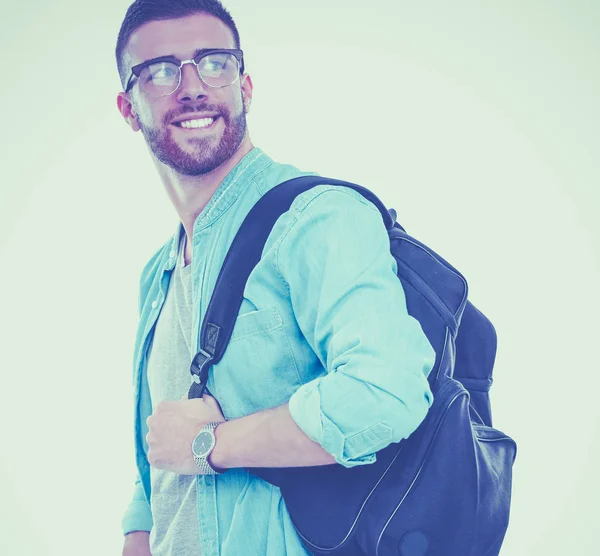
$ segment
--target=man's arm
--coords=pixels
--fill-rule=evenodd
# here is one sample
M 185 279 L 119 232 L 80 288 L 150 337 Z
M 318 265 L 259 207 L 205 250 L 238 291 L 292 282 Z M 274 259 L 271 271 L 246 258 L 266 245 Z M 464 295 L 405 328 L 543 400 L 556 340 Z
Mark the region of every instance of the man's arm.
M 152 530 L 153 522 L 150 506 L 147 501 L 143 491 L 143 487 L 139 475 L 136 475 L 134 486 L 134 492 L 130 503 L 122 519 L 122 526 L 123 534 L 126 535 L 135 531 L 139 531 L 148 532 Z
M 153 522 L 150 507 L 144 495 L 140 476 L 136 475 L 133 497 L 126 511 L 122 521 L 122 527 L 124 535 L 124 544 L 122 556 L 151 556 L 149 541 L 149 532 L 152 528 Z
M 143 531 L 136 531 L 129 533 L 125 536 L 124 545 L 122 556 L 151 556 L 149 537 L 149 532 Z
M 218 426 L 215 432 L 216 445 L 209 459 L 213 466 L 224 469 L 246 467 L 271 467 L 310 466 L 325 465 L 335 463 L 335 459 L 318 444 L 310 439 L 298 426 L 290 414 L 288 403 L 278 407 L 255 413 L 245 417 L 225 422 Z
M 370 204 L 345 190 L 337 189 L 323 192 L 292 210 L 287 229 L 277 231 L 283 236 L 276 255 L 277 271 L 288 287 L 295 316 L 303 334 L 327 370 L 327 374 L 304 385 L 294 394 L 288 404 L 227 422 L 219 426 L 216 433 L 217 443 L 210 460 L 217 467 L 275 467 L 323 465 L 336 462 L 348 467 L 373 462 L 375 452 L 410 435 L 423 420 L 433 400 L 427 379 L 436 357 L 419 323 L 408 315 L 404 292 L 396 274 L 396 264 L 389 251 L 389 240 L 378 211 Z

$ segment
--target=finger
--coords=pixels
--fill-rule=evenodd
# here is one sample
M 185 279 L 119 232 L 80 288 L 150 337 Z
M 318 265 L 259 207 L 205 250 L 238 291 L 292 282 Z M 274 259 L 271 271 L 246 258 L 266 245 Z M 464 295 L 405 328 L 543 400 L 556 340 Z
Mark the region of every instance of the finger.
M 222 409 L 219 403 L 216 398 L 213 397 L 205 394 L 204 398 L 203 398 L 207 405 L 213 409 L 215 409 L 222 413 Z

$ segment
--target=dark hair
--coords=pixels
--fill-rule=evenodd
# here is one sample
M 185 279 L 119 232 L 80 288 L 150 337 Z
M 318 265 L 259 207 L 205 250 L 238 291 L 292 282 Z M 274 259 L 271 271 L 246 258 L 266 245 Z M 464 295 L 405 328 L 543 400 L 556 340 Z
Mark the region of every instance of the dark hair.
M 121 82 L 124 88 L 128 76 L 125 72 L 126 69 L 123 64 L 123 53 L 133 32 L 147 22 L 180 18 L 199 13 L 209 14 L 221 20 L 232 32 L 236 49 L 240 49 L 240 39 L 237 27 L 232 17 L 219 0 L 135 0 L 128 9 L 119 32 L 115 53 Z

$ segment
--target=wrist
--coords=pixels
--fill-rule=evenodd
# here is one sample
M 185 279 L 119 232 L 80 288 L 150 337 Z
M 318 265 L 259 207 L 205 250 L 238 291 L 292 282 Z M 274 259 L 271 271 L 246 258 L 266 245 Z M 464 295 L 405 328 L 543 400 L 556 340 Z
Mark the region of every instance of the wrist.
M 216 470 L 220 472 L 226 471 L 229 467 L 226 456 L 224 432 L 228 422 L 224 421 L 217 426 L 214 431 L 215 439 L 215 445 L 212 451 L 207 458 L 209 464 Z

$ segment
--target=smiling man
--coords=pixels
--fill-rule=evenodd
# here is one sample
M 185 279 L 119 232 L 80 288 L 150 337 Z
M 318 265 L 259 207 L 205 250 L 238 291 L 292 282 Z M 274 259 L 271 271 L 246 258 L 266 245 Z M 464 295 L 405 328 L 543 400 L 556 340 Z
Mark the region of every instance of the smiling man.
M 326 465 L 336 463 L 348 467 L 373 463 L 375 452 L 410 435 L 424 419 L 433 399 L 426 379 L 436 357 L 418 322 L 410 317 L 379 211 L 352 189 L 323 185 L 303 193 L 277 222 L 248 281 L 232 337 L 223 359 L 209 371 L 208 393 L 201 399 L 186 399 L 191 383 L 190 362 L 200 346 L 199 330 L 221 266 L 241 222 L 262 195 L 281 182 L 307 173 L 275 161 L 251 143 L 246 123 L 253 93 L 252 80 L 245 70 L 238 30 L 230 15 L 217 0 L 139 0 L 130 6 L 119 33 L 116 54 L 123 90 L 117 97 L 118 110 L 132 130 L 143 134 L 159 176 L 181 222 L 174 234 L 142 270 L 139 303 L 140 318 L 134 357 L 136 482 L 134 494 L 123 520 L 125 555 L 292 556 L 308 554 L 293 526 L 279 490 L 252 473 L 252 468 Z

